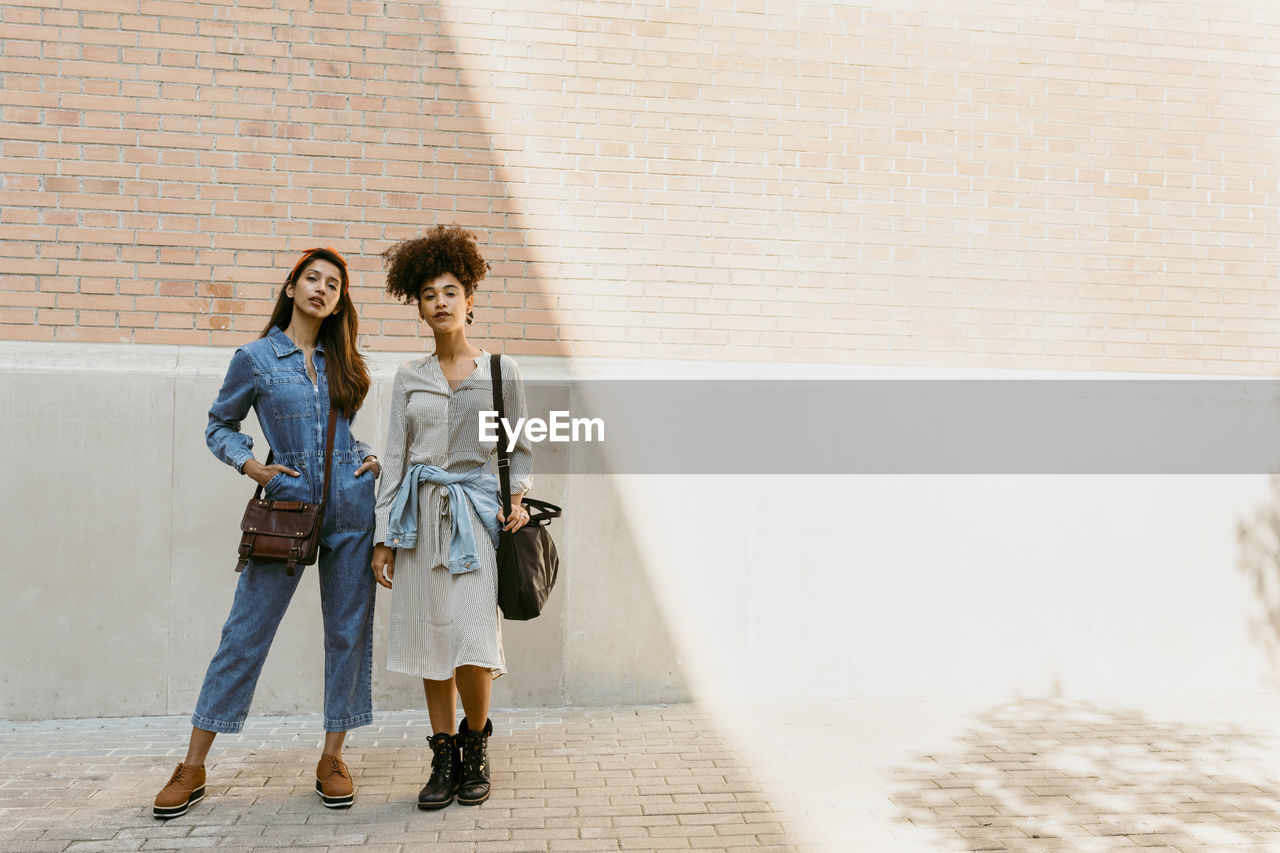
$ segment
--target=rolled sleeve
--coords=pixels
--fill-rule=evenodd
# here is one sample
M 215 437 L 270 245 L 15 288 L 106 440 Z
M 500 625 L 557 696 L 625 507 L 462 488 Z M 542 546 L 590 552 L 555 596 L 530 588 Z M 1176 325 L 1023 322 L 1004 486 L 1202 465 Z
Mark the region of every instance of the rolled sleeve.
M 528 413 L 523 382 L 518 366 L 514 360 L 504 355 L 502 359 L 503 403 L 508 412 L 507 417 L 510 422 L 514 423 L 519 419 L 527 417 Z M 531 443 L 527 436 L 527 431 L 520 430 L 514 449 L 510 454 L 510 494 L 515 495 L 528 493 L 532 488 L 533 451 Z
M 230 463 L 239 473 L 244 473 L 243 469 L 248 460 L 254 459 L 254 455 L 250 449 L 246 449 L 245 451 L 239 452 L 235 455 Z M 247 437 L 246 437 L 251 445 L 252 439 Z
M 381 460 L 382 474 L 375 510 L 375 527 L 374 540 L 375 544 L 386 542 L 392 506 L 404 475 L 408 439 L 406 425 L 407 394 L 404 373 L 405 368 L 401 367 L 396 373 L 393 385 L 386 441 L 384 447 L 384 456 Z

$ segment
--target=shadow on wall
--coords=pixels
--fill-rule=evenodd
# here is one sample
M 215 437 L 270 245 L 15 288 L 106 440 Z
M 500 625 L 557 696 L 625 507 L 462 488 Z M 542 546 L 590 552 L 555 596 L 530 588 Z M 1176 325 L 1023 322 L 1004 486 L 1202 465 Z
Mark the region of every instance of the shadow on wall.
M 551 529 L 561 547 L 561 578 L 545 616 L 531 623 L 503 623 L 510 676 L 495 684 L 494 703 L 513 707 L 683 701 L 691 698 L 677 643 L 653 587 L 654 573 L 644 570 L 643 558 L 620 495 L 609 477 L 568 477 L 559 494 L 545 486 L 557 478 L 539 477 L 538 471 L 557 470 L 553 459 L 535 460 L 535 495 L 564 505 L 566 516 Z M 421 221 L 386 223 L 379 252 L 396 240 L 416 236 L 436 223 L 456 222 L 476 232 L 493 270 L 478 292 L 472 341 L 496 353 L 570 356 L 570 344 L 546 332 L 566 321 L 528 243 L 529 220 L 504 171 L 507 159 L 494 148 L 489 104 L 481 103 L 467 82 L 467 71 L 490 46 L 456 37 L 451 9 L 426 3 L 417 10 L 400 6 L 401 13 L 422 16 L 403 23 L 419 55 L 431 60 L 413 71 L 412 94 L 422 101 L 418 141 L 431 157 L 410 178 L 421 183 L 416 194 L 404 193 L 421 209 Z M 433 350 L 429 331 L 415 324 L 413 307 L 389 303 L 384 301 L 361 308 L 379 319 L 383 337 L 368 339 L 371 349 L 404 347 L 404 340 L 384 337 L 426 332 L 422 350 Z M 400 687 L 394 706 L 401 706 L 420 690 L 417 683 L 389 674 L 386 681 Z M 380 266 L 365 273 L 381 283 Z M 519 119 L 523 115 L 514 104 L 506 107 Z M 553 452 L 552 445 L 542 444 L 537 453 Z M 366 240 L 366 267 L 372 256 Z
M 1264 652 L 1271 672 L 1275 672 L 1280 659 L 1280 475 L 1268 477 L 1269 499 L 1249 520 L 1239 522 L 1237 529 L 1239 557 L 1238 566 L 1249 582 L 1253 593 L 1250 627 L 1251 637 Z
M 897 773 L 894 800 L 901 822 L 930 829 L 965 850 L 1044 849 L 1093 850 L 1133 844 L 1171 849 L 1215 849 L 1273 838 L 1280 824 L 1280 782 L 1255 761 L 1262 745 L 1256 737 L 1235 727 L 1154 721 L 1140 712 L 1079 702 L 1038 700 L 1009 703 L 987 711 L 960 739 L 955 753 L 922 755 Z
M 352 237 L 366 218 L 375 223 L 377 236 L 359 239 L 360 254 L 351 261 L 362 320 L 370 320 L 360 344 L 368 350 L 398 351 L 414 347 L 415 335 L 426 353 L 433 350 L 431 332 L 417 321 L 415 306 L 401 304 L 382 291 L 385 281 L 381 253 L 402 239 L 416 238 L 438 224 L 455 223 L 475 233 L 492 271 L 477 289 L 475 324 L 467 330 L 473 343 L 492 352 L 569 357 L 572 348 L 558 333 L 566 320 L 529 244 L 530 220 L 518 193 L 512 193 L 505 155 L 495 149 L 493 103 L 486 103 L 468 81 L 468 76 L 485 72 L 480 57 L 493 49 L 488 43 L 455 35 L 457 11 L 438 4 L 401 4 L 386 13 L 397 16 L 397 32 L 387 32 L 382 6 L 370 15 L 347 15 L 350 32 L 380 31 L 388 46 L 394 41 L 401 64 L 381 71 L 387 90 L 378 90 L 397 104 L 418 104 L 411 112 L 376 115 L 366 126 L 349 128 L 350 137 L 388 152 L 385 161 L 364 164 L 376 173 L 363 177 L 363 189 L 382 192 L 378 202 L 353 206 L 355 220 L 347 223 Z M 504 105 L 519 120 L 526 116 L 513 105 Z M 332 96 L 346 97 L 339 80 Z

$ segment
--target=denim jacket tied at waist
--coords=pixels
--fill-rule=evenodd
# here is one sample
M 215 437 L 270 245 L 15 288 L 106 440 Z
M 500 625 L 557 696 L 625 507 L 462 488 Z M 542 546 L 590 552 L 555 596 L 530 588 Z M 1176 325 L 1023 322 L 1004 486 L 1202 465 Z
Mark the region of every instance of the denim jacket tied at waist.
M 499 525 L 497 520 L 499 480 L 484 464 L 460 473 L 451 473 L 439 467 L 417 463 L 408 468 L 392 503 L 386 543 L 397 549 L 411 549 L 417 546 L 419 507 L 419 485 L 424 482 L 446 486 L 449 498 L 448 504 L 452 521 L 448 568 L 453 575 L 469 572 L 478 567 L 477 545 L 467 501 L 474 507 L 494 547 L 498 545 Z

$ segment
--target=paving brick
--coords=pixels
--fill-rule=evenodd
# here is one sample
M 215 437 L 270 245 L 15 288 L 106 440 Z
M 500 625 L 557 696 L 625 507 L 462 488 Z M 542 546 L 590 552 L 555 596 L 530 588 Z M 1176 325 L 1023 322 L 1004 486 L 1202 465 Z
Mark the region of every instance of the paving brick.
M 346 757 L 357 778 L 358 802 L 350 811 L 324 810 L 313 794 L 310 780 L 318 738 L 298 736 L 304 717 L 252 719 L 243 735 L 222 739 L 210 762 L 210 795 L 182 818 L 162 823 L 150 817 L 149 804 L 186 737 L 182 718 L 0 724 L 0 846 L 22 850 L 315 849 L 519 851 L 592 850 L 953 850 L 1267 849 L 1280 839 L 1280 738 L 1269 732 L 1274 706 L 1250 718 L 1253 728 L 1157 721 L 1133 712 L 1079 703 L 1027 701 L 942 727 L 967 731 L 958 748 L 915 755 L 909 745 L 928 736 L 927 725 L 905 734 L 894 759 L 877 768 L 857 760 L 864 750 L 884 746 L 873 733 L 787 744 L 785 760 L 766 747 L 733 752 L 718 746 L 714 780 L 703 769 L 677 766 L 687 748 L 673 741 L 699 729 L 716 730 L 716 716 L 694 706 L 519 712 L 502 723 L 512 734 L 491 746 L 495 767 L 522 767 L 496 779 L 493 797 L 482 807 L 422 812 L 413 807 L 426 752 L 406 756 L 398 734 L 423 726 L 409 714 L 383 714 L 365 738 L 353 738 Z M 591 748 L 610 769 L 565 771 L 560 749 Z M 855 717 L 867 726 L 868 710 L 836 704 L 822 712 L 822 718 Z M 42 791 L 75 790 L 75 807 L 48 806 Z M 109 757 L 100 748 L 104 732 L 114 746 Z M 1022 767 L 991 758 L 1016 754 Z M 639 779 L 661 779 L 663 789 Z
M 476 849 L 477 853 L 540 853 L 549 849 L 547 841 L 511 841 L 487 842 L 477 844 Z

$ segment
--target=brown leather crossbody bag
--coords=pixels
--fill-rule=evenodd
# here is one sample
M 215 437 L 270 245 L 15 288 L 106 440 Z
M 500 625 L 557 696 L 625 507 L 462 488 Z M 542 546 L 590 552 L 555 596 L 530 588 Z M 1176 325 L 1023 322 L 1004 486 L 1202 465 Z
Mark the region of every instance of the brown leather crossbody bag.
M 328 417 L 322 499 L 319 504 L 262 499 L 263 485 L 259 484 L 247 506 L 241 524 L 242 535 L 239 547 L 239 559 L 235 570 L 240 573 L 250 562 L 285 562 L 288 576 L 293 576 L 297 565 L 307 566 L 316 563 L 331 470 L 337 411 L 331 407 Z M 266 465 L 272 464 L 273 452 L 269 452 Z

